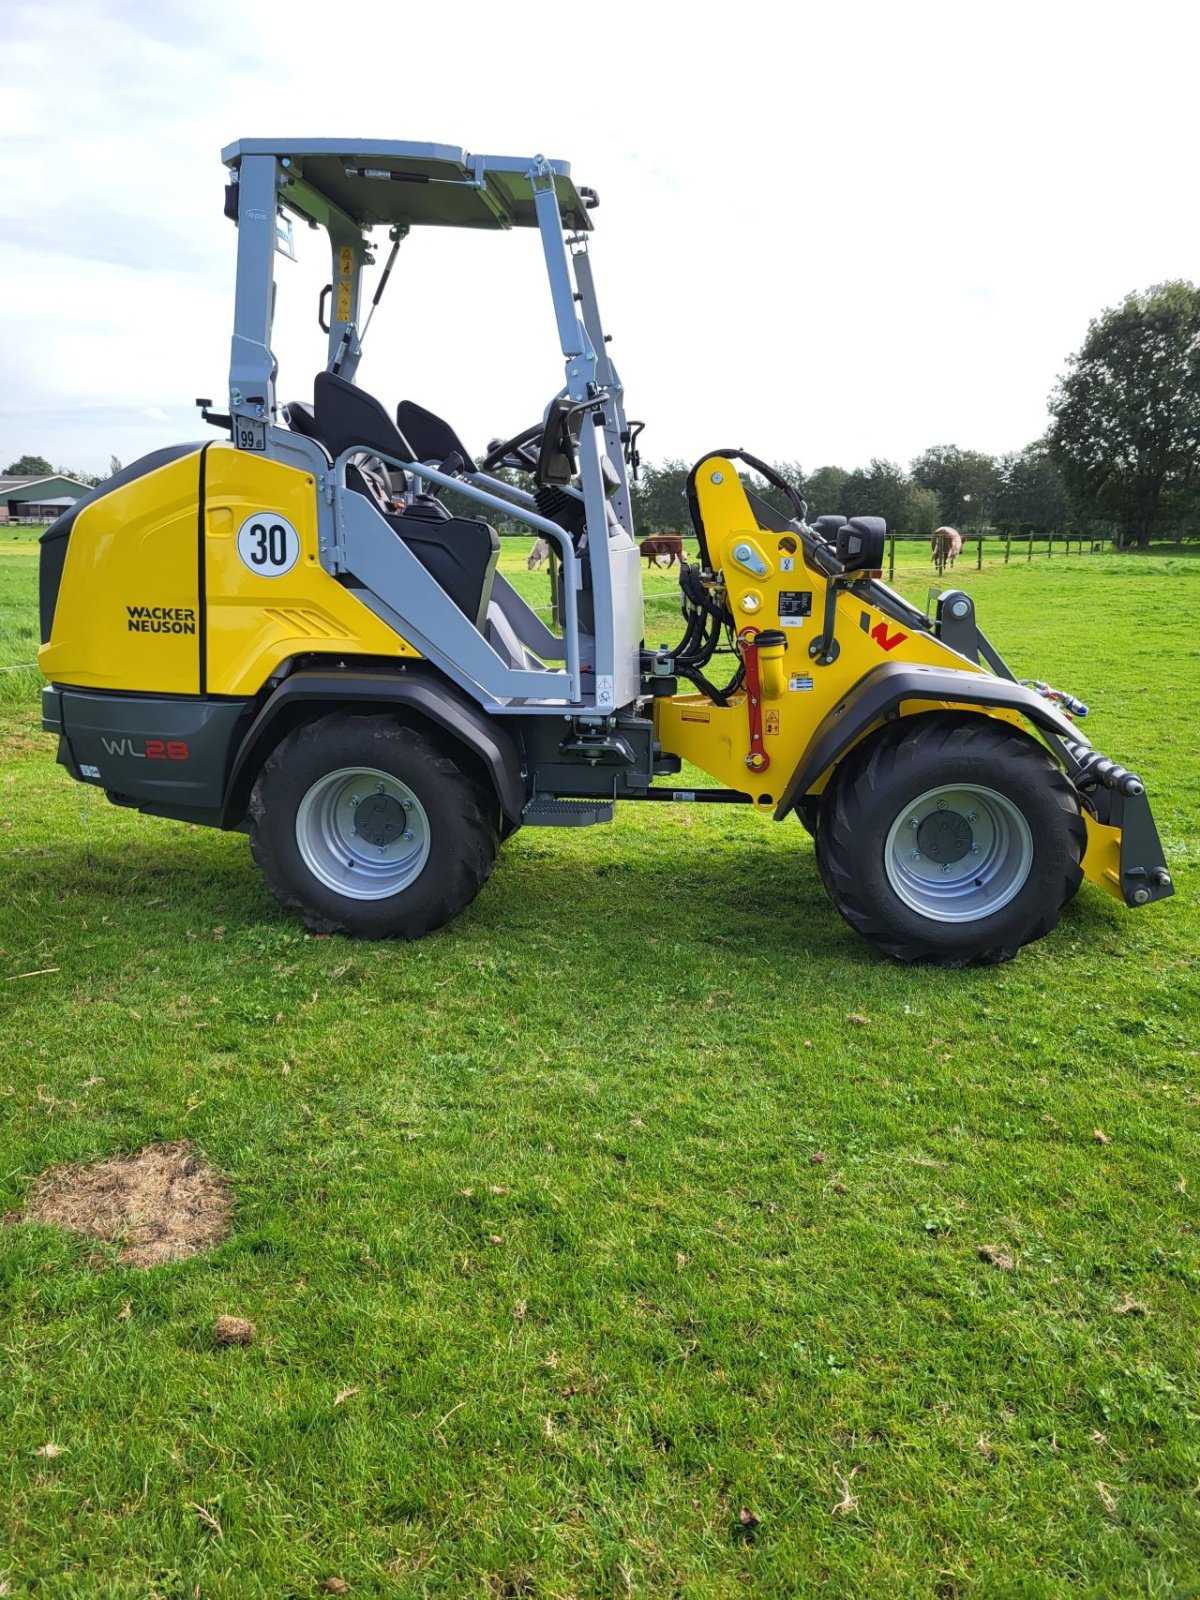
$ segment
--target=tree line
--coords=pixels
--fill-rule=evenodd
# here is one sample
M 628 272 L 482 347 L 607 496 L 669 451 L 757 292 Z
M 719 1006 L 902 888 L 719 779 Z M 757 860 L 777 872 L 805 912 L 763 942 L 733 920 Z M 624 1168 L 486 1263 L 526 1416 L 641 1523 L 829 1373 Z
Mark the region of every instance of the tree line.
M 116 455 L 111 456 L 107 474 L 97 474 L 61 466 L 53 467 L 47 458 L 34 454 L 24 454 L 4 469 L 4 475 L 9 476 L 43 477 L 62 476 L 91 488 L 113 476 L 122 469 L 122 463 Z
M 1091 322 L 1082 348 L 1071 357 L 1048 402 L 1050 425 L 1044 436 L 1021 449 L 998 457 L 953 445 L 934 446 L 904 467 L 881 457 L 853 470 L 828 464 L 806 473 L 797 462 L 774 463 L 774 470 L 806 498 L 810 517 L 828 513 L 881 515 L 896 534 L 926 537 L 943 524 L 968 534 L 989 530 L 1013 536 L 1041 533 L 1102 537 L 1144 548 L 1154 536 L 1192 537 L 1200 533 L 1200 288 L 1175 280 L 1132 295 Z M 646 466 L 633 490 L 635 522 L 640 533 L 679 531 L 691 525 L 686 498 L 687 464 L 677 460 Z M 792 514 L 781 492 L 760 483 L 755 489 L 782 511 Z
M 889 529 L 902 536 L 927 537 L 944 523 L 966 532 L 987 528 L 1011 534 L 1075 529 L 1062 477 L 1052 460 L 1046 440 L 1039 440 L 1021 451 L 998 457 L 952 445 L 934 446 L 913 460 L 908 469 L 886 458 L 873 458 L 866 466 L 852 469 L 827 464 L 807 473 L 796 462 L 772 463 L 774 471 L 803 495 L 811 517 L 829 513 L 879 515 L 886 519 Z M 633 488 L 634 516 L 639 533 L 678 531 L 691 525 L 685 490 L 689 466 L 680 460 L 645 466 Z M 793 512 L 783 493 L 758 479 L 754 490 L 787 515 Z
M 886 458 L 872 458 L 865 467 L 821 466 L 808 473 L 795 461 L 775 464 L 774 471 L 806 498 L 810 517 L 828 513 L 881 515 L 896 534 L 923 538 L 945 523 L 968 535 L 988 529 L 1004 535 L 1057 534 L 1105 537 L 1144 548 L 1155 535 L 1180 538 L 1200 535 L 1200 288 L 1178 279 L 1130 296 L 1092 321 L 1080 350 L 1072 355 L 1048 402 L 1050 424 L 1045 434 L 1021 450 L 998 456 L 953 445 L 932 446 L 904 467 Z M 632 487 L 634 518 L 639 534 L 683 531 L 691 525 L 686 492 L 689 464 L 672 460 L 646 465 Z M 92 486 L 103 477 L 52 466 L 44 456 L 24 455 L 4 470 L 13 475 L 50 476 L 57 472 Z M 759 481 L 756 490 L 788 516 L 793 510 L 782 492 Z M 121 470 L 121 462 L 113 455 L 107 477 Z

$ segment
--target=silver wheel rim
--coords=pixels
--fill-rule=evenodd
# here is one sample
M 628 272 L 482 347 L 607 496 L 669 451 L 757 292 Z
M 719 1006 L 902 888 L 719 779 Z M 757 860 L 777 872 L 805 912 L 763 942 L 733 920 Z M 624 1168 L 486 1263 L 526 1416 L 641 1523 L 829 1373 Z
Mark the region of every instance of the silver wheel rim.
M 964 923 L 985 919 L 1010 902 L 1028 879 L 1033 859 L 1033 837 L 1025 816 L 1013 801 L 989 787 L 961 784 L 930 789 L 903 808 L 888 831 L 883 858 L 890 885 L 906 906 L 924 916 L 940 922 Z
M 355 900 L 376 900 L 393 896 L 410 887 L 424 869 L 431 848 L 428 816 L 413 790 L 390 774 L 375 768 L 341 768 L 320 778 L 309 788 L 298 809 L 295 826 L 297 846 L 307 867 L 324 886 Z

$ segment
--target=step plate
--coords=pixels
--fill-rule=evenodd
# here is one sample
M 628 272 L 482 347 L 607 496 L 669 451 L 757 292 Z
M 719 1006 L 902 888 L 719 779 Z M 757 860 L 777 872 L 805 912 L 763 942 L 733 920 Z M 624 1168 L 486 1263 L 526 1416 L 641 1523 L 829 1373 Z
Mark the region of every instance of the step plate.
M 612 801 L 538 798 L 528 803 L 522 813 L 522 823 L 527 826 L 572 827 L 588 826 L 611 821 L 614 809 Z

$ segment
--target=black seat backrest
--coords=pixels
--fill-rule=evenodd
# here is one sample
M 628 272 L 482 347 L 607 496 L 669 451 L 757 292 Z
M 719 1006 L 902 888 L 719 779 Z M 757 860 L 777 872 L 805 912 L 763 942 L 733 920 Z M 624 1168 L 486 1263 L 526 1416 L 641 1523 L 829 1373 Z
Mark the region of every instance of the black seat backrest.
M 317 374 L 314 384 L 314 414 L 316 434 L 335 458 L 348 449 L 356 446 L 363 450 L 408 461 L 416 459 L 413 450 L 380 403 L 373 396 L 337 375 L 327 372 Z
M 308 437 L 319 438 L 313 406 L 305 401 L 291 401 L 284 406 L 284 414 L 290 429 Z
M 324 448 L 324 442 L 318 430 L 313 406 L 305 401 L 291 401 L 284 406 L 284 416 L 290 430 L 313 440 Z
M 415 452 L 415 458 L 423 462 L 445 463 L 453 455 L 460 456 L 462 468 L 474 469 L 474 460 L 452 427 L 434 413 L 412 401 L 404 400 L 397 406 L 396 421 L 398 427 Z

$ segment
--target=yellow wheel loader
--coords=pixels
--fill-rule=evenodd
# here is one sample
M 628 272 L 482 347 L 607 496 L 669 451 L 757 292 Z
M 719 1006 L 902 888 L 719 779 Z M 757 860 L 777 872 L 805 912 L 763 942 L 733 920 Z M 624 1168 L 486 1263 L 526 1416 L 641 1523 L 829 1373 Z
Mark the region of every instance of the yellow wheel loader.
M 481 890 L 503 838 L 521 826 L 585 826 L 610 819 L 616 802 L 741 803 L 809 828 L 826 889 L 849 923 L 888 956 L 953 965 L 1004 960 L 1051 928 L 1083 876 L 1131 906 L 1163 899 L 1173 889 L 1140 779 L 1091 747 L 1047 687 L 1017 683 L 979 627 L 969 595 L 947 589 L 922 613 L 880 582 L 885 527 L 875 517 L 809 519 L 804 501 L 757 459 L 731 447 L 705 453 L 688 480 L 699 558 L 680 569 L 683 635 L 675 646 L 647 648 L 629 485 L 638 443 L 600 315 L 589 252 L 597 199 L 560 160 L 471 154 L 450 146 L 401 142 L 245 140 L 226 148 L 226 213 L 237 229 L 237 269 L 227 411 L 197 402 L 222 436 L 157 451 L 112 477 L 59 518 L 42 539 L 40 578 L 44 719 L 69 775 L 144 813 L 244 831 L 274 893 L 316 930 L 414 939 L 447 922 Z M 475 457 L 450 424 L 410 398 L 386 405 L 354 383 L 365 333 L 402 243 L 424 227 L 539 231 L 565 376 L 537 421 Z M 316 313 L 326 337 L 322 369 L 282 399 L 271 345 L 276 253 L 295 254 L 295 219 L 327 233 L 332 269 Z M 549 544 L 557 628 L 550 628 L 497 569 L 501 517 Z M 361 313 L 378 229 L 391 244 L 365 323 Z M 712 777 L 712 787 L 670 787 L 685 761 Z M 483 337 L 470 383 L 492 372 Z M 762 494 L 764 477 L 787 496 L 783 513 Z M 446 314 L 475 315 L 457 291 Z

